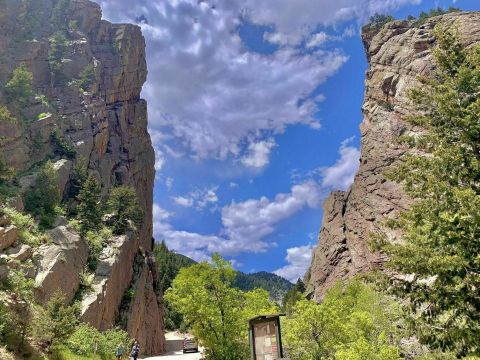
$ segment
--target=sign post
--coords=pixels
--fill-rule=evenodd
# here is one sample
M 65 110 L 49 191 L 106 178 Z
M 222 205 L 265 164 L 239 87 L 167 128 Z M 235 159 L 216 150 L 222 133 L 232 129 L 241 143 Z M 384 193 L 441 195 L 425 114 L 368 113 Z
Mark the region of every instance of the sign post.
M 280 316 L 284 316 L 284 314 L 276 314 L 272 315 L 264 315 L 258 316 L 249 320 L 249 335 L 251 354 L 252 360 L 276 360 L 283 359 L 283 352 L 280 322 Z

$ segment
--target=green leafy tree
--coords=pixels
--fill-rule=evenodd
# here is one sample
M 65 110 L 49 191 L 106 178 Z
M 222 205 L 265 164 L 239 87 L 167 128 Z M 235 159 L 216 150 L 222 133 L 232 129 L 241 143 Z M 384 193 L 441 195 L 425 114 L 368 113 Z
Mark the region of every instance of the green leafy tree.
M 58 182 L 58 174 L 53 165 L 49 160 L 40 170 L 35 181 L 33 188 L 25 194 L 25 209 L 33 215 L 40 217 L 41 226 L 48 227 L 52 225 L 56 213 L 55 208 L 60 202 L 61 197 Z
M 328 291 L 322 304 L 318 304 L 312 301 L 304 299 L 297 301 L 289 318 L 284 321 L 284 338 L 289 357 L 293 360 L 315 360 L 319 359 L 352 360 L 401 360 L 400 353 L 394 341 L 397 337 L 397 329 L 401 316 L 398 306 L 392 301 L 374 290 L 371 286 L 365 285 L 358 280 L 351 280 L 343 291 L 342 284 L 338 283 Z
M 4 92 L 9 102 L 19 107 L 25 106 L 29 103 L 30 99 L 33 94 L 32 86 L 33 82 L 33 74 L 26 69 L 25 65 L 21 65 L 14 70 L 11 79 L 5 84 Z
M 142 224 L 143 216 L 143 211 L 138 202 L 138 199 L 135 191 L 132 187 L 126 186 L 120 186 L 112 189 L 107 203 L 108 210 L 112 217 L 112 225 L 113 231 L 116 235 L 125 234 L 130 227 L 130 223 L 136 226 L 140 226 Z
M 403 184 L 407 193 L 416 200 L 410 210 L 404 213 L 398 221 L 390 222 L 389 226 L 403 230 L 403 244 L 389 244 L 381 235 L 373 242 L 390 257 L 389 266 L 395 272 L 412 275 L 405 277 L 395 277 L 388 286 L 395 294 L 408 299 L 412 312 L 412 319 L 421 339 L 436 348 L 454 351 L 460 356 L 480 354 L 480 303 L 479 299 L 480 277 L 480 124 L 480 46 L 464 49 L 455 31 L 436 27 L 435 32 L 437 44 L 433 51 L 437 69 L 431 78 L 421 78 L 422 86 L 411 91 L 411 98 L 418 110 L 418 115 L 410 118 L 411 123 L 423 127 L 424 134 L 415 138 L 404 138 L 406 142 L 417 150 L 414 154 L 405 156 L 402 163 L 389 172 L 388 177 Z
M 305 299 L 304 295 L 303 295 L 305 291 L 305 286 L 302 280 L 298 279 L 297 283 L 295 284 L 293 288 L 288 291 L 285 295 L 282 301 L 282 307 L 284 312 L 289 315 L 292 313 L 295 306 L 298 301 Z
M 230 263 L 222 259 L 220 255 L 214 254 L 212 258 L 212 264 L 202 262 L 180 270 L 178 275 L 173 282 L 171 289 L 167 290 L 165 298 L 176 310 L 182 314 L 187 324 L 191 326 L 193 334 L 198 337 L 207 350 L 207 358 L 214 360 L 234 360 L 248 358 L 248 343 L 247 339 L 248 327 L 247 319 L 257 315 L 277 312 L 277 306 L 269 300 L 268 292 L 259 289 L 245 292 L 233 287 L 236 274 Z
M 82 232 L 85 233 L 88 231 L 95 231 L 99 229 L 102 223 L 101 194 L 101 188 L 96 178 L 92 174 L 85 180 L 77 197 L 79 203 L 77 209 L 79 221 L 80 219 Z

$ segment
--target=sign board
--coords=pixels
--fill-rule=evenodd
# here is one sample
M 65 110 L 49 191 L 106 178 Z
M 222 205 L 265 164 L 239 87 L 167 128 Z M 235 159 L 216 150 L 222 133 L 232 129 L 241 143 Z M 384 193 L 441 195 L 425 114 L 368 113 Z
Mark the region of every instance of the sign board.
M 271 315 L 269 316 L 261 316 L 254 318 L 249 321 L 250 327 L 250 341 L 252 360 L 277 360 L 283 358 L 283 352 L 282 348 L 279 315 Z

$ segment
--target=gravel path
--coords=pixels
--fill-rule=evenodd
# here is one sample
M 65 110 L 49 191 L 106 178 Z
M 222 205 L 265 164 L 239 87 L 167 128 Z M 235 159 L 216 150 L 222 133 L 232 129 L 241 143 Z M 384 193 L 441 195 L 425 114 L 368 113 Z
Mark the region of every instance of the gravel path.
M 182 344 L 184 336 L 180 334 L 171 332 L 166 334 L 166 343 L 167 353 L 163 355 L 154 357 L 144 358 L 150 360 L 201 360 L 202 356 L 200 352 L 198 353 L 191 353 L 183 354 L 182 348 Z

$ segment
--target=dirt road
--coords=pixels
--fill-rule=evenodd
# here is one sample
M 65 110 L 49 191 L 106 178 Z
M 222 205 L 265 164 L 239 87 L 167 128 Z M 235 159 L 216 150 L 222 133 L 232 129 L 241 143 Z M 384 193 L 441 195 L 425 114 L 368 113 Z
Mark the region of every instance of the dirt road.
M 159 356 L 146 358 L 146 359 L 151 360 L 199 360 L 202 358 L 201 353 L 191 353 L 183 354 L 182 348 L 182 344 L 184 336 L 180 334 L 175 333 L 171 332 L 166 334 L 166 345 L 167 353 L 163 355 Z

